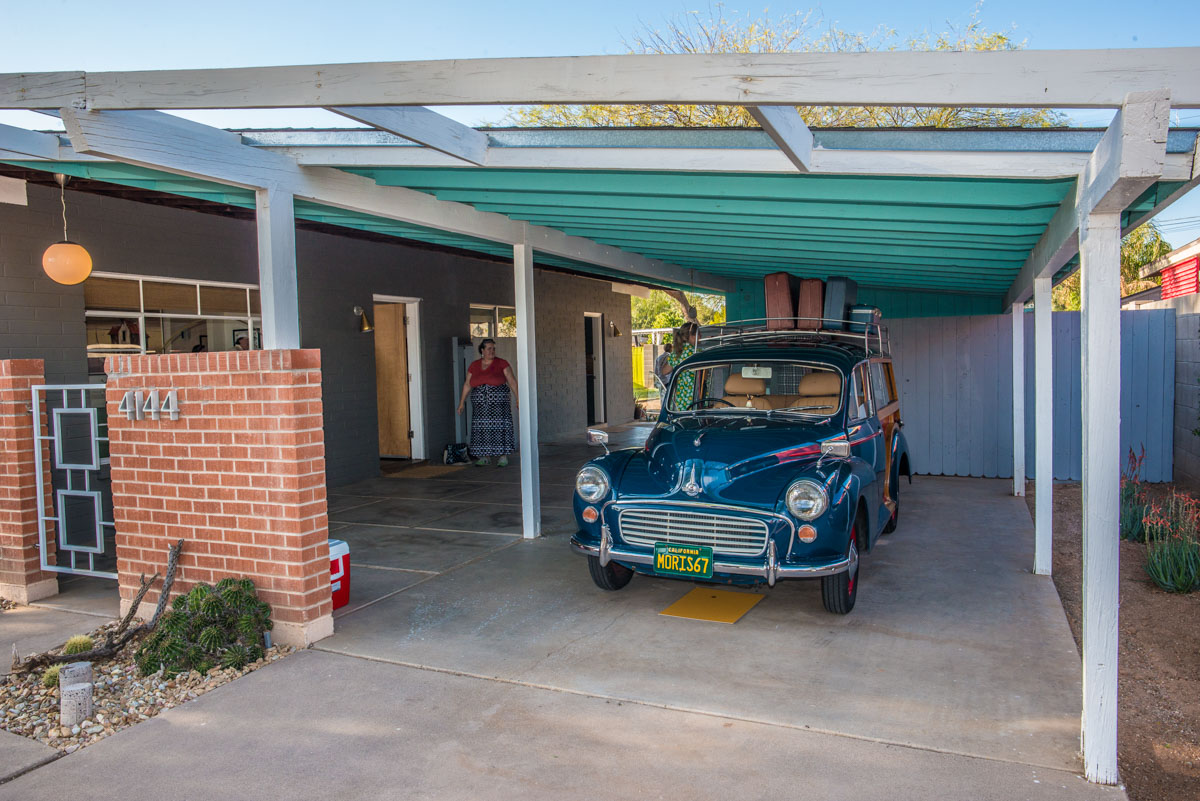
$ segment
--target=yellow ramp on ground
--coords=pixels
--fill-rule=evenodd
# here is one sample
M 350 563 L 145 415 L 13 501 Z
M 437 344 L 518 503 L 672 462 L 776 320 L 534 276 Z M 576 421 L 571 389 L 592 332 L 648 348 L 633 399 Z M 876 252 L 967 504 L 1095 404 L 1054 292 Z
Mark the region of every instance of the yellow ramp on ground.
M 696 588 L 665 609 L 660 614 L 670 616 L 731 624 L 735 623 L 765 597 L 759 594 L 706 588 Z

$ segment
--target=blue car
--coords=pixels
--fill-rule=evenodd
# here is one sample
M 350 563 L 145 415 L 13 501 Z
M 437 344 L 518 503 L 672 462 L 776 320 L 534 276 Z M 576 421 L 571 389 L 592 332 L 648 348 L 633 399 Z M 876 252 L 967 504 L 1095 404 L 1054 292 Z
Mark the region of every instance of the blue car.
M 820 578 L 824 607 L 832 613 L 847 614 L 856 604 L 861 555 L 871 550 L 879 535 L 893 531 L 898 523 L 900 475 L 912 478 L 886 333 L 876 325 L 860 325 L 858 330 L 768 330 L 764 323 L 701 328 L 698 351 L 675 369 L 656 426 L 642 447 L 608 451 L 605 432 L 588 431 L 589 443 L 605 445 L 605 454 L 587 463 L 577 474 L 574 509 L 579 528 L 571 548 L 587 557 L 590 575 L 600 589 L 619 590 L 636 574 L 739 585 L 774 584 L 779 580 Z

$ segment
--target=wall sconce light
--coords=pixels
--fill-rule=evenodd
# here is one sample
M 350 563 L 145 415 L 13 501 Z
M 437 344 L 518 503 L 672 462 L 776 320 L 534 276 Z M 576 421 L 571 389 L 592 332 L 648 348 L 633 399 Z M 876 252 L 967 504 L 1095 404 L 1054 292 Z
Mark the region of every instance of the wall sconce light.
M 364 333 L 371 332 L 374 330 L 372 325 L 363 307 L 356 305 L 353 309 L 353 313 L 360 318 L 360 323 L 359 330 Z
M 611 336 L 615 338 L 623 336 L 620 330 L 613 321 L 609 321 L 610 326 Z
M 62 206 L 63 224 L 63 240 L 50 246 L 43 254 L 42 265 L 45 272 L 55 282 L 66 285 L 79 284 L 89 276 L 92 270 L 92 259 L 89 253 L 81 246 L 68 240 L 65 200 L 65 185 L 68 179 L 65 174 L 56 174 L 55 178 L 60 187 L 60 198 Z

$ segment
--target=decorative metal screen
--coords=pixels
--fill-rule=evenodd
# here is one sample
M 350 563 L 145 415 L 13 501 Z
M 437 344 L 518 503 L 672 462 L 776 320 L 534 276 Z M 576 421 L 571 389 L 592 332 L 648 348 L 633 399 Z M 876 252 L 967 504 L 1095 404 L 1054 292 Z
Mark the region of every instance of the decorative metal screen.
M 109 470 L 107 424 L 103 383 L 59 386 L 38 385 L 32 388 L 33 431 L 35 439 L 35 468 L 38 499 L 50 497 L 50 509 L 39 503 L 38 521 L 40 562 L 43 570 L 117 579 L 110 474 Z M 50 464 L 48 474 L 40 456 L 43 443 L 49 443 Z

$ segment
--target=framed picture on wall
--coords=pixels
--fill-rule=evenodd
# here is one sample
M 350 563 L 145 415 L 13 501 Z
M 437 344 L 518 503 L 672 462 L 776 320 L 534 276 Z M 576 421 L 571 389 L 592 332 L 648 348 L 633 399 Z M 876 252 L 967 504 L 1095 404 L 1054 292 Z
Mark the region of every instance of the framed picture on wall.
M 232 337 L 235 349 L 242 349 L 237 347 L 239 339 L 247 337 L 248 329 L 233 329 L 232 333 Z M 262 349 L 262 335 L 261 328 L 255 328 L 254 331 L 252 349 Z

